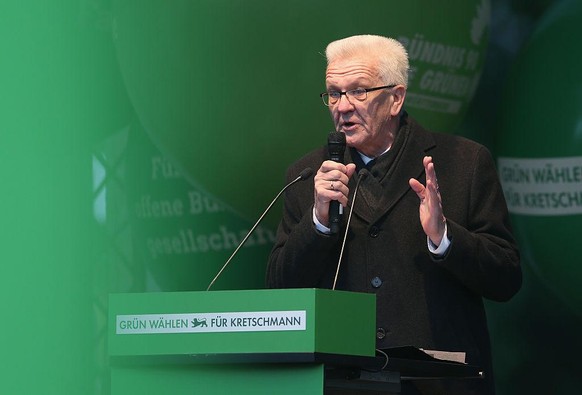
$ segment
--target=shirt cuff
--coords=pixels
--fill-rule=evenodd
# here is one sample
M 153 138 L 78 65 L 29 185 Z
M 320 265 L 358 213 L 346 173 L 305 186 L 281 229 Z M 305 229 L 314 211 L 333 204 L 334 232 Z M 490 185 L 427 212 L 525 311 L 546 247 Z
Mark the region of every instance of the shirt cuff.
M 444 236 L 439 246 L 438 247 L 432 242 L 428 236 L 427 237 L 427 243 L 429 251 L 433 254 L 440 257 L 440 256 L 444 256 L 448 249 L 451 243 L 451 242 L 448 236 L 447 225 L 446 221 L 445 224 Z
M 320 223 L 315 214 L 315 209 L 313 206 L 312 214 L 313 222 L 315 226 L 317 231 L 319 231 L 319 232 L 327 235 L 331 234 L 331 229 Z

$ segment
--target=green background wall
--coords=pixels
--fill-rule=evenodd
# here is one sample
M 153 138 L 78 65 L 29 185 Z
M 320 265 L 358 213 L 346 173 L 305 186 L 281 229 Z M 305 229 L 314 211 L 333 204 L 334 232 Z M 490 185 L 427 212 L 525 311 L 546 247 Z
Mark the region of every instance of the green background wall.
M 461 0 L 442 8 L 428 0 L 359 2 L 357 14 L 350 1 L 121 0 L 7 0 L 0 3 L 0 268 L 2 307 L 2 393 L 109 394 L 106 329 L 107 295 L 112 292 L 200 290 L 206 286 L 283 182 L 285 167 L 308 150 L 324 143 L 332 124 L 317 94 L 324 89 L 325 43 L 350 34 L 375 33 L 401 38 L 410 52 L 412 70 L 407 110 L 431 129 L 464 135 L 484 143 L 500 158 L 551 160 L 541 167 L 555 169 L 563 158 L 569 159 L 570 182 L 549 185 L 582 194 L 579 171 L 582 167 L 582 83 L 579 77 L 582 11 L 577 1 Z M 578 235 L 582 225 L 581 205 L 572 200 L 566 213 L 512 214 L 523 255 L 525 282 L 522 291 L 508 304 L 487 303 L 499 394 L 570 393 L 578 389 L 580 363 L 574 351 L 581 349 L 582 304 L 578 288 L 582 275 Z M 242 250 L 214 289 L 262 288 L 264 269 L 279 214 L 274 211 Z M 526 194 L 525 185 L 508 176 L 510 192 Z

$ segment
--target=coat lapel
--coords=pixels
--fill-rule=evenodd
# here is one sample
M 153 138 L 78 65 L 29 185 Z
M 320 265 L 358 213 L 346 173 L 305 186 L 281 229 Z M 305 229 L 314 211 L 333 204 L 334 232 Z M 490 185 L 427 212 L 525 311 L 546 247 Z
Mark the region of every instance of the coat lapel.
M 411 178 L 416 178 L 423 182 L 424 176 L 423 158 L 431 148 L 435 146 L 434 139 L 413 121 L 405 116 L 392 149 L 387 153 L 376 159 L 376 162 L 370 170 L 371 174 L 362 181 L 358 192 L 354 213 L 367 223 L 374 223 L 389 212 L 402 198 L 410 188 L 408 181 Z M 355 189 L 355 181 L 350 186 L 350 190 Z M 358 161 L 354 161 L 358 166 Z

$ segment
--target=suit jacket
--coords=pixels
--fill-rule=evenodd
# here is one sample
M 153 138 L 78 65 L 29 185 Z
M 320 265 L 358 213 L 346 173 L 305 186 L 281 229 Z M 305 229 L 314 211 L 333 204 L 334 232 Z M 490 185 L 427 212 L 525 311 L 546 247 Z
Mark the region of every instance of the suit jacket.
M 467 362 L 484 367 L 486 379 L 453 384 L 443 383 L 443 393 L 492 394 L 493 386 L 489 338 L 482 297 L 501 302 L 510 299 L 522 285 L 518 249 L 511 232 L 506 204 L 492 157 L 485 147 L 461 137 L 427 131 L 404 113 L 392 149 L 374 160 L 368 170 L 370 175 L 362 180 L 357 194 L 336 289 L 377 294 L 377 348 L 385 348 L 402 345 L 411 345 L 428 349 L 467 352 Z M 313 182 L 302 182 L 289 189 L 285 195 L 284 211 L 267 269 L 267 286 L 275 288 L 304 287 L 331 288 L 336 270 L 343 235 L 324 235 L 316 230 L 312 220 L 314 193 Z M 445 256 L 438 258 L 429 253 L 426 236 L 419 221 L 419 199 L 407 182 L 412 176 L 425 183 L 423 159 L 426 154 L 433 157 L 451 244 Z M 294 179 L 306 166 L 317 170 L 328 157 L 325 146 L 300 159 L 288 169 L 287 180 Z M 355 150 L 347 149 L 343 163 L 355 163 L 358 171 L 366 167 Z M 355 175 L 350 181 L 350 205 L 357 180 Z M 436 387 L 428 391 L 439 393 Z

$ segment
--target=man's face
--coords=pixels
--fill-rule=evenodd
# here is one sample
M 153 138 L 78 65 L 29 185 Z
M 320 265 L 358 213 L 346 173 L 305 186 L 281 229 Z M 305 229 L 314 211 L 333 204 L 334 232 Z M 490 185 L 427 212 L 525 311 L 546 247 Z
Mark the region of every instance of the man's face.
M 397 115 L 401 105 L 394 105 L 394 100 L 391 89 L 383 89 L 367 93 L 367 99 L 362 101 L 342 95 L 340 100 L 329 108 L 337 131 L 345 132 L 347 145 L 355 148 L 367 156 L 375 157 L 384 152 L 392 143 L 395 130 L 391 130 L 392 118 Z M 343 92 L 359 88 L 373 88 L 379 86 L 388 85 L 380 80 L 375 63 L 359 58 L 349 58 L 336 61 L 329 64 L 326 73 L 326 88 L 328 92 L 333 91 Z

